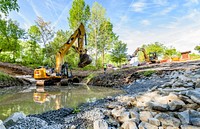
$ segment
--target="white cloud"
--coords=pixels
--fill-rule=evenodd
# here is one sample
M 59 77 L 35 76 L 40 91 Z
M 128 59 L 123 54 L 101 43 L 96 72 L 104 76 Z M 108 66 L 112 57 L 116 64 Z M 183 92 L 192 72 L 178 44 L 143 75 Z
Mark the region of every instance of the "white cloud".
M 70 2 L 69 4 L 68 4 L 67 4 L 61 13 L 58 18 L 53 24 L 54 27 L 57 26 L 57 25 L 63 17 L 66 19 L 68 18 L 64 17 L 65 14 L 66 16 L 66 14 L 69 9 Z
M 146 6 L 146 3 L 145 3 L 141 1 L 140 2 L 132 3 L 131 8 L 132 8 L 134 12 L 142 12 Z
M 32 8 L 34 12 L 37 16 L 42 16 L 35 5 L 32 1 L 33 0 L 28 0 L 28 1 Z
M 122 15 L 124 16 L 120 16 L 120 22 L 127 22 L 129 18 L 128 17 L 127 15 Z
M 200 43 L 200 35 L 199 37 L 200 31 L 200 24 L 191 25 L 191 24 L 187 26 L 179 26 L 175 28 L 171 29 L 162 29 L 158 28 L 152 29 L 148 31 L 141 31 L 134 29 L 136 28 L 125 27 L 121 27 L 121 30 L 115 30 L 115 27 L 114 30 L 119 36 L 121 40 L 126 43 L 127 43 L 128 49 L 128 53 L 131 54 L 132 54 L 137 47 L 141 47 L 144 44 L 152 43 L 157 42 L 163 43 L 166 46 L 174 46 L 177 50 L 182 52 L 185 51 L 192 50 L 190 51 L 194 52 L 194 47 Z
M 153 3 L 160 5 L 166 5 L 168 2 L 168 0 L 153 0 Z
M 56 15 L 57 17 L 58 15 L 58 14 L 56 10 L 58 9 L 55 8 L 55 4 L 57 4 L 51 0 L 45 0 L 45 2 L 44 0 L 45 4 L 49 9 L 50 10 L 52 11 L 53 10 Z
M 173 10 L 177 7 L 176 5 L 172 5 L 172 6 L 165 8 L 162 12 L 161 10 L 160 15 L 165 15 Z
M 186 4 L 185 2 L 184 6 L 188 6 L 197 5 L 200 3 L 200 0 L 186 0 Z
M 186 15 L 177 17 L 174 17 L 175 21 L 171 22 L 172 23 L 166 26 L 173 26 L 175 27 L 180 26 L 178 27 L 184 26 L 190 24 L 195 25 L 200 23 L 200 11 L 196 9 L 191 9 L 193 10 L 189 10 Z
M 25 23 L 25 28 L 30 27 L 32 24 L 30 20 L 21 13 L 19 11 L 17 14 L 25 21 L 24 25 Z
M 148 20 L 143 20 L 142 19 L 141 24 L 146 26 L 150 25 L 150 21 Z
M 199 4 L 199 2 L 200 0 L 189 0 L 187 1 L 195 4 Z

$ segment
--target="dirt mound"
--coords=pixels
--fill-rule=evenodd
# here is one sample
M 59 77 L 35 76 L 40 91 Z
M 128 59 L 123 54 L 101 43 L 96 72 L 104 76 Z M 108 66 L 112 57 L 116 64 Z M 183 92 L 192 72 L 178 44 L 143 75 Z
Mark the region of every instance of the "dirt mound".
M 10 75 L 33 75 L 33 69 L 29 68 L 26 67 L 21 65 L 8 63 L 2 62 L 0 62 L 0 71 L 4 73 L 6 73 Z

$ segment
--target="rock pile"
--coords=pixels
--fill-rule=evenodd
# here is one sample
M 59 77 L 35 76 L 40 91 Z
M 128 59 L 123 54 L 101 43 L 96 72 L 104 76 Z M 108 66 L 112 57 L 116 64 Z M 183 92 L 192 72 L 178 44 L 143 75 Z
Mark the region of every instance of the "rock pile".
M 4 121 L 2 124 L 0 122 L 0 127 L 10 129 L 28 129 L 26 128 L 33 129 L 31 128 L 38 129 L 61 129 L 65 128 L 64 123 L 64 117 L 65 117 L 72 113 L 73 110 L 69 108 L 60 108 L 62 109 L 51 111 L 49 111 L 42 114 L 35 115 L 31 115 L 27 116 L 23 113 L 21 112 L 17 112 L 15 113 Z
M 107 106 L 107 110 L 105 114 L 105 118 L 94 122 L 94 125 L 96 125 L 95 123 L 99 122 L 99 126 L 95 129 L 105 128 L 107 127 L 115 129 L 115 128 L 128 129 L 172 129 L 195 129 L 200 128 L 200 90 L 199 86 L 200 82 L 200 70 L 188 70 L 184 71 L 180 70 L 179 71 L 167 72 L 163 75 L 163 78 L 168 78 L 169 82 L 151 88 L 148 92 L 137 94 L 139 95 L 132 95 L 120 96 L 116 97 L 116 101 L 110 102 Z

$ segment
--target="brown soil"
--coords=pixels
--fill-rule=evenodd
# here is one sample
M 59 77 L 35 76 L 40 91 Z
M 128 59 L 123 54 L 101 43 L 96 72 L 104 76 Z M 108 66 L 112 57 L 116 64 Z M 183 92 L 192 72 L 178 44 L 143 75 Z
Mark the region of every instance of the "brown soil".
M 20 75 L 33 75 L 33 69 L 29 68 L 26 67 L 21 65 L 8 63 L 0 62 L 0 72 L 2 72 L 13 76 Z

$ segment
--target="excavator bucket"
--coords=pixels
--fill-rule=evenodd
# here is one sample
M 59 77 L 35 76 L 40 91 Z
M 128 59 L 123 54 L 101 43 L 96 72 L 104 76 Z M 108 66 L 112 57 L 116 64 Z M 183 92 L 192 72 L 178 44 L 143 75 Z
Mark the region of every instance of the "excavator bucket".
M 87 54 L 84 54 L 80 55 L 80 62 L 78 63 L 78 67 L 82 68 L 86 66 L 92 62 L 92 58 Z

